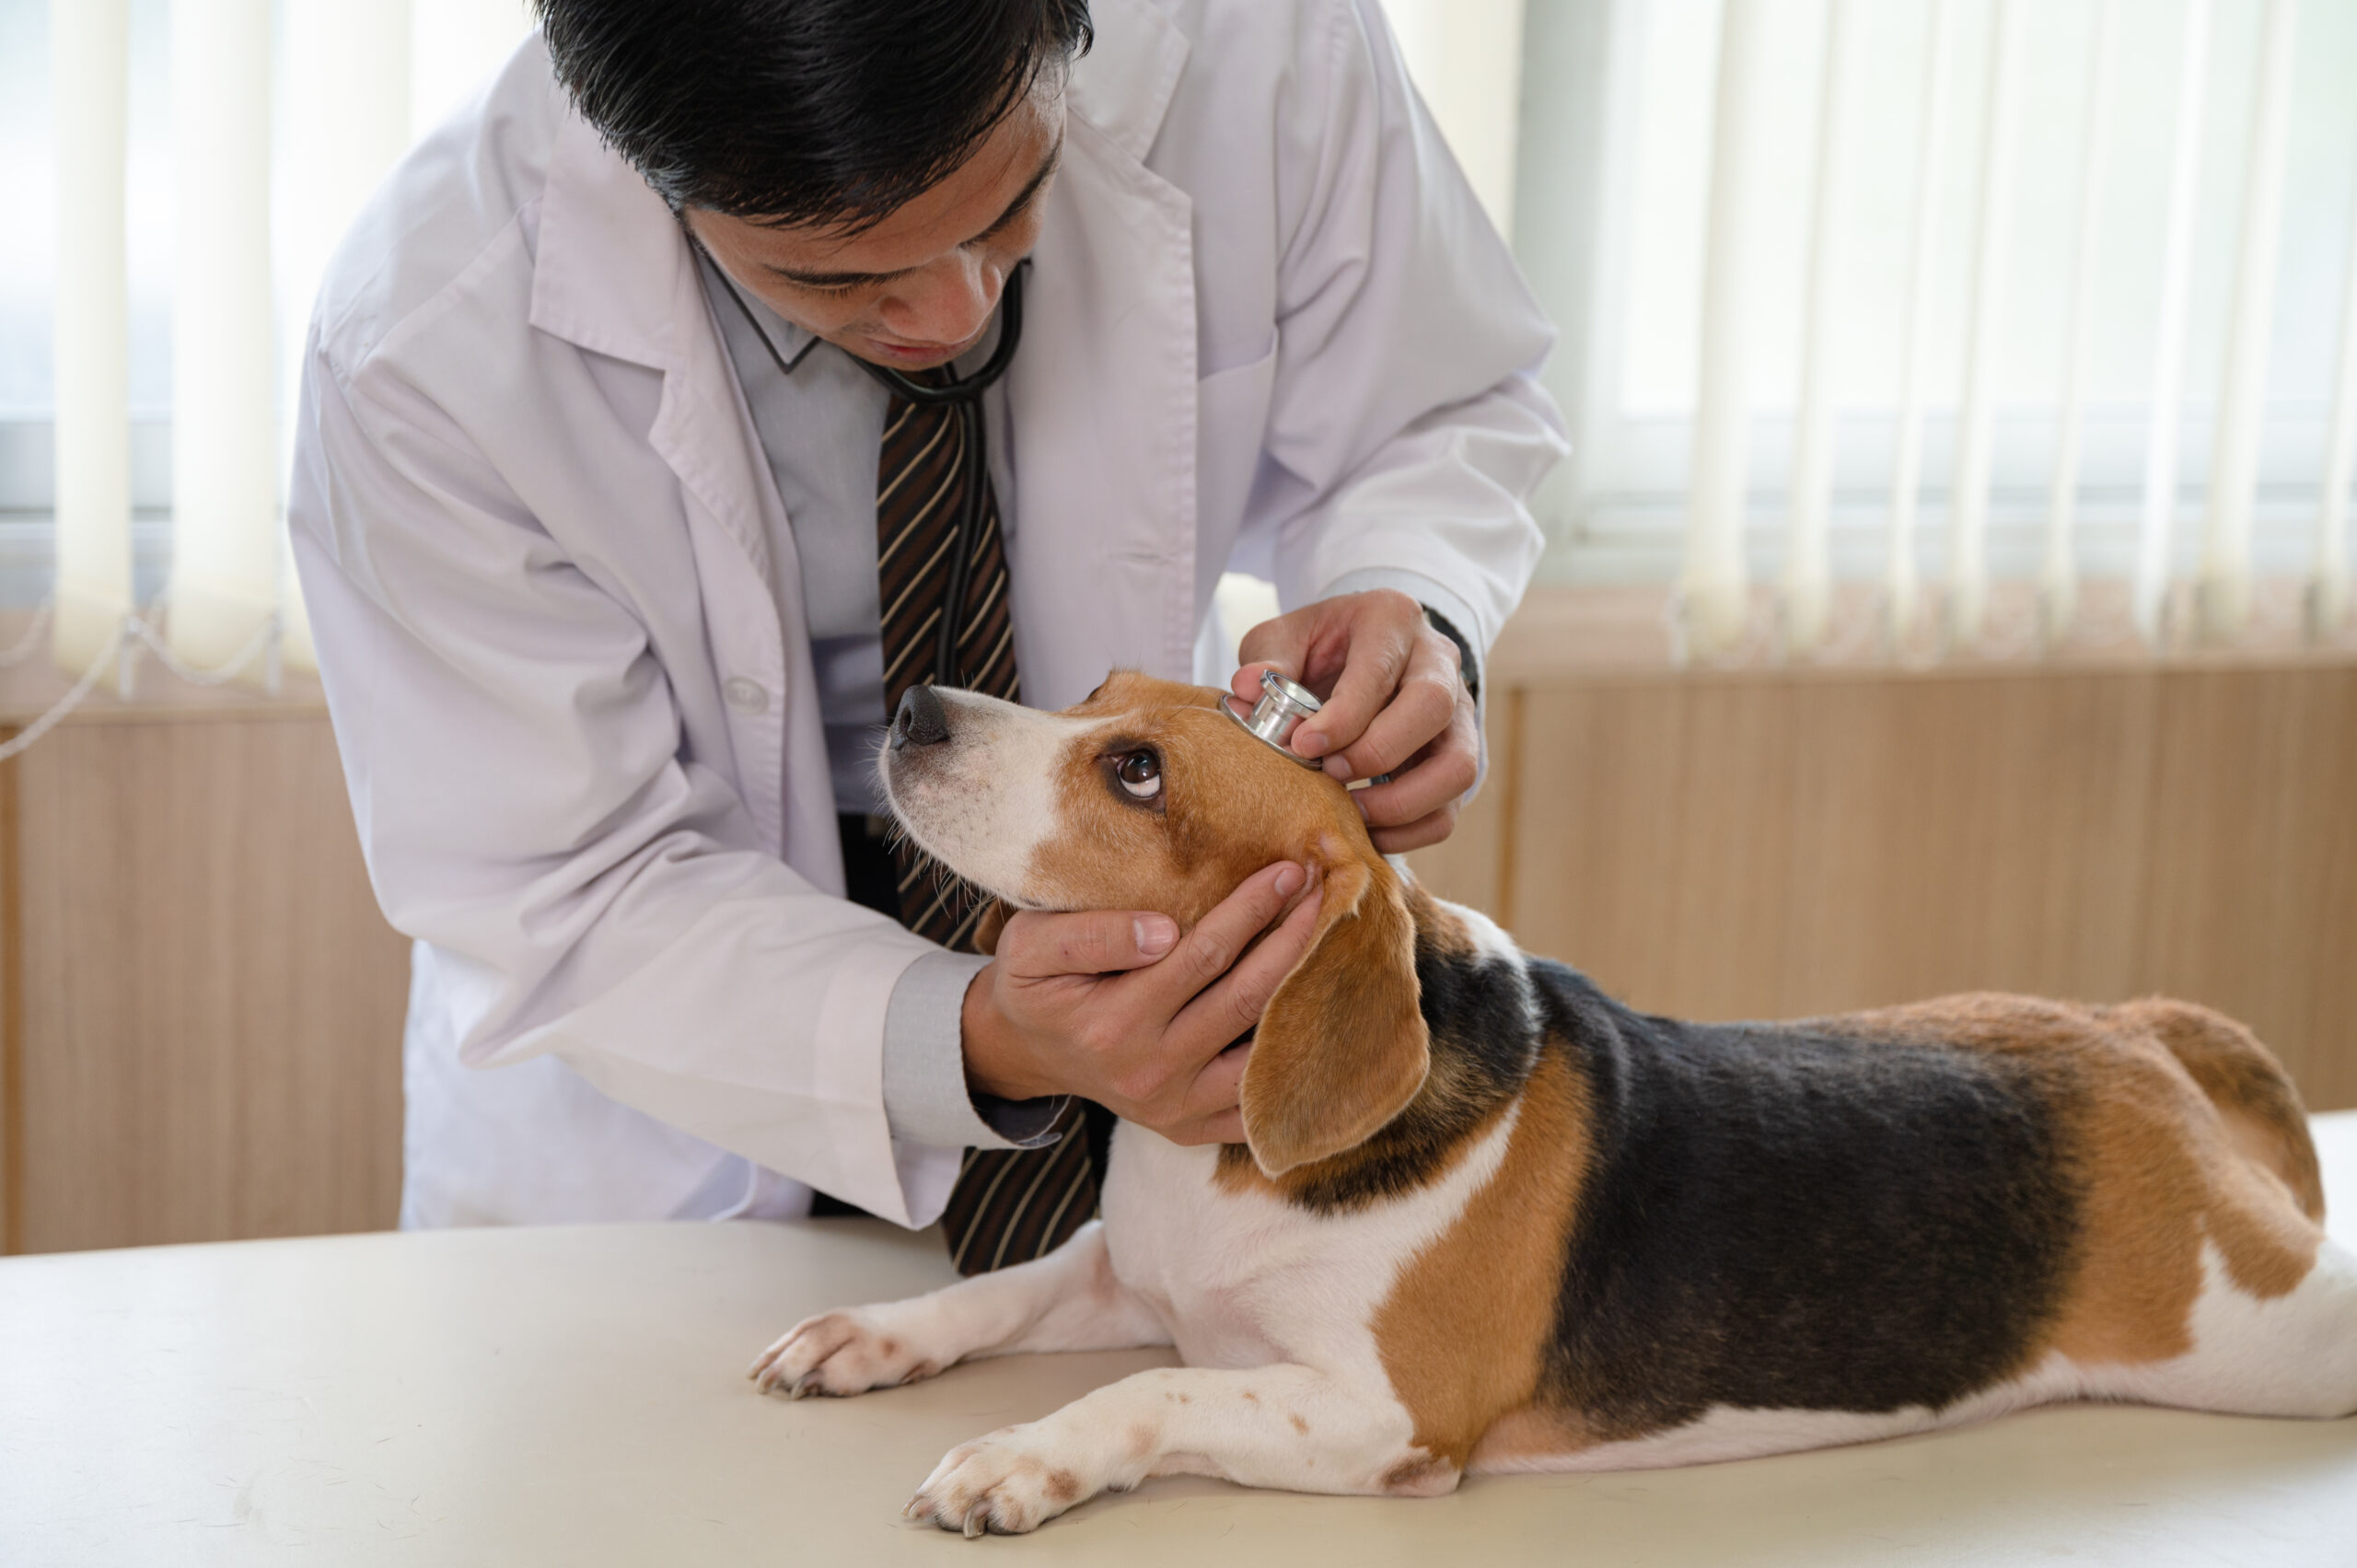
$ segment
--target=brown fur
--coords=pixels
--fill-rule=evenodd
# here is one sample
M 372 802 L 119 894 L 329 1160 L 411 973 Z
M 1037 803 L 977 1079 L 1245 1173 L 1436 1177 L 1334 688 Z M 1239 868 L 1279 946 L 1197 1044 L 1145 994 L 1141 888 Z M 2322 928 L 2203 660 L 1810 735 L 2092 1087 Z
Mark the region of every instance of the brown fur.
M 1413 975 L 1414 930 L 1400 878 L 1375 850 L 1343 787 L 1279 755 L 1217 712 L 1217 692 L 1118 672 L 1069 714 L 1102 722 L 1058 764 L 1058 817 L 1067 830 L 1035 854 L 1031 876 L 1063 908 L 1155 908 L 1190 928 L 1241 882 L 1264 866 L 1288 857 L 1307 866 L 1321 904 L 1314 945 L 1265 1008 L 1242 1084 L 1243 1115 L 1249 1149 L 1266 1174 L 1276 1175 L 1361 1144 L 1414 1097 L 1425 1075 L 1428 1053 Z M 1161 754 L 1166 799 L 1219 803 L 1219 810 L 1154 811 L 1122 799 L 1106 784 L 1105 759 L 1144 745 Z
M 1469 1074 L 1465 1063 L 1451 1054 L 1432 1054 L 1427 1044 L 1427 1069 L 1419 1090 L 1375 1135 L 1270 1177 L 1247 1147 L 1224 1148 L 1214 1176 L 1215 1185 L 1229 1192 L 1255 1191 L 1290 1202 L 1331 1207 L 1341 1195 L 1382 1188 L 1381 1175 L 1396 1177 L 1407 1167 L 1420 1167 L 1423 1183 L 1442 1179 L 1513 1096 Z M 1411 940 L 1364 955 L 1360 984 L 1381 986 L 1412 1001 L 1422 1017 L 1422 999 L 1414 967 L 1416 951 L 1423 948 L 1444 957 L 1465 957 L 1476 950 L 1465 921 L 1414 884 L 1399 883 L 1387 863 L 1374 857 L 1368 874 L 1396 886 L 1411 923 Z M 1373 965 L 1386 966 L 1378 979 Z
M 1053 908 L 1154 909 L 1190 928 L 1250 875 L 1280 859 L 1310 861 L 1322 838 L 1365 841 L 1364 829 L 1341 786 L 1284 760 L 1214 710 L 1217 692 L 1119 672 L 1068 715 L 1098 722 L 1084 742 L 1072 748 L 1058 764 L 1057 818 L 1065 830 L 1036 854 L 1030 872 Z M 1168 816 L 1123 801 L 1106 784 L 1104 759 L 1141 744 L 1160 751 L 1168 794 L 1221 802 L 1220 812 L 1183 811 Z
M 1241 1085 L 1243 1120 L 1249 1146 L 1260 1167 L 1271 1177 L 1361 1145 L 1412 1099 L 1424 1083 L 1429 1064 L 1427 1028 L 1421 1012 L 1413 959 L 1415 935 L 1397 877 L 1351 857 L 1333 835 L 1324 835 L 1316 853 L 1324 870 L 1324 896 L 1314 946 L 1271 996 L 1259 1026 Z
M 1519 1112 L 1501 1168 L 1470 1202 L 1458 1223 L 1406 1266 L 1374 1323 L 1376 1338 L 1391 1385 L 1415 1422 L 1415 1443 L 1461 1469 L 1487 1429 L 1533 1397 L 1552 1326 L 1563 1256 L 1575 1212 L 1590 1110 L 1584 1087 L 1558 1056 L 1542 1057 L 1519 1099 Z
M 2149 1029 L 2177 1060 L 2223 1117 L 2232 1139 L 2241 1153 L 2282 1180 L 2307 1218 L 2321 1225 L 2326 1217 L 2321 1175 L 2300 1095 L 2281 1064 L 2246 1027 L 2210 1008 L 2165 998 L 2152 998 L 2107 1009 L 2109 1015 L 2126 1024 Z
M 2100 1008 L 1993 993 L 1975 993 L 1817 1022 L 1868 1037 L 1930 1041 L 2032 1059 L 2049 1077 L 2049 1096 L 2063 1114 L 2084 1189 L 2081 1268 L 2048 1346 L 2084 1365 L 2167 1360 L 2192 1349 L 2190 1317 L 2202 1285 L 2201 1243 L 2214 1242 L 2235 1285 L 2264 1300 L 2288 1294 L 2312 1268 L 2322 1232 L 2289 1202 L 2300 1191 L 2282 1172 L 2315 1171 L 2315 1156 L 2291 1083 L 2256 1039 L 2208 1010 L 2164 1000 Z M 2269 1130 L 2270 1159 L 2254 1163 L 2229 1129 L 2231 1114 Z M 2231 1086 L 2231 1105 L 2219 1104 L 2184 1062 L 2190 1051 L 2210 1082 Z M 2292 1108 L 2288 1118 L 2261 1121 L 2244 1107 L 2252 1105 Z

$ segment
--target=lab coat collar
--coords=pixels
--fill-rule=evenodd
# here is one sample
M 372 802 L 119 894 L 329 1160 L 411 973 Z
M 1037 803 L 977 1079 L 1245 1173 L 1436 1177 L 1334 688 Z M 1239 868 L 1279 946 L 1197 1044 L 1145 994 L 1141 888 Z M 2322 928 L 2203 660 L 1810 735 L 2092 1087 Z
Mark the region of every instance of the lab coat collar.
M 1143 162 L 1158 132 L 1189 53 L 1187 40 L 1159 8 L 1144 0 L 1096 0 L 1091 8 L 1096 38 L 1088 53 L 1075 64 L 1068 90 L 1070 109 L 1086 118 L 1132 159 Z
M 556 135 L 541 201 L 529 319 L 534 327 L 585 349 L 643 366 L 669 370 L 678 359 L 682 285 L 693 289 L 685 242 L 662 199 L 567 103 Z

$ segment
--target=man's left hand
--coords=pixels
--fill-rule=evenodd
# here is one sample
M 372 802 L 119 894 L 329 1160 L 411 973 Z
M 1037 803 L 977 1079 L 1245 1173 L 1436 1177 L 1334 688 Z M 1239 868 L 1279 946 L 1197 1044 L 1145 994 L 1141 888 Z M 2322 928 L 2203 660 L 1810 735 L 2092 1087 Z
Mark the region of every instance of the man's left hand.
M 1248 708 L 1260 698 L 1260 674 L 1270 667 L 1303 684 L 1324 704 L 1293 732 L 1290 747 L 1301 756 L 1322 760 L 1327 773 L 1344 782 L 1390 773 L 1390 782 L 1353 792 L 1377 849 L 1388 854 L 1440 842 L 1452 830 L 1462 798 L 1477 779 L 1479 756 L 1477 709 L 1461 676 L 1457 645 L 1431 626 L 1418 602 L 1397 591 L 1381 589 L 1328 598 L 1254 627 L 1242 640 L 1233 691 Z

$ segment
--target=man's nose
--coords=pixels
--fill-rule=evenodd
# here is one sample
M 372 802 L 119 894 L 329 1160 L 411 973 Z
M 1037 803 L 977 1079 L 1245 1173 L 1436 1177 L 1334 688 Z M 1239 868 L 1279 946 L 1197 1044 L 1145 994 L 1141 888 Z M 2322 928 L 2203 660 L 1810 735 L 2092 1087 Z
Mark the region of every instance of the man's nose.
M 927 746 L 946 742 L 950 738 L 946 710 L 931 685 L 922 684 L 911 687 L 902 697 L 890 729 L 888 745 L 896 751 L 910 745 Z
M 1000 291 L 987 268 L 970 257 L 958 256 L 929 273 L 901 296 L 898 321 L 888 314 L 885 325 L 896 334 L 913 341 L 940 344 L 961 343 L 980 333 L 997 306 Z

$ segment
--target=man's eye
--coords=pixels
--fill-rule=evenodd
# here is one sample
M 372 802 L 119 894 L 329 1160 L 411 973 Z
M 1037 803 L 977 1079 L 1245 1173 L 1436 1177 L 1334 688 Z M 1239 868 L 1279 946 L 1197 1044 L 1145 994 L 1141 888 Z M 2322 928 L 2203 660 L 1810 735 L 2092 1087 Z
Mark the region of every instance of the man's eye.
M 1161 790 L 1161 769 L 1158 755 L 1149 750 L 1140 750 L 1126 754 L 1116 766 L 1116 775 L 1122 786 L 1132 796 L 1142 799 L 1153 798 Z

